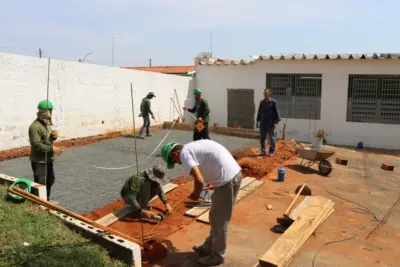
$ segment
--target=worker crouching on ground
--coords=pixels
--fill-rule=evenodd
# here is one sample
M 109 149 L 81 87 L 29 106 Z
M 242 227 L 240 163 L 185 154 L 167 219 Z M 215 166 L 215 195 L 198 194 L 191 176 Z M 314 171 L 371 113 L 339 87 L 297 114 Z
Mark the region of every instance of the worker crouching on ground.
M 196 112 L 197 116 L 197 120 L 195 123 L 195 125 L 199 122 L 203 123 L 204 127 L 205 128 L 199 131 L 196 126 L 194 128 L 193 141 L 204 139 L 210 139 L 209 136 L 209 131 L 208 127 L 209 119 L 209 115 L 210 111 L 209 106 L 207 100 L 203 99 L 202 96 L 202 90 L 198 88 L 197 87 L 194 91 L 195 98 L 196 102 L 194 107 L 191 109 L 187 107 L 183 107 L 183 109 L 192 113 Z
M 189 199 L 195 201 L 199 201 L 204 182 L 215 187 L 214 192 L 211 197 L 211 206 L 209 215 L 209 219 L 211 228 L 210 234 L 202 245 L 193 247 L 193 250 L 199 253 L 201 257 L 198 259 L 198 263 L 208 266 L 215 266 L 223 263 L 226 254 L 228 226 L 231 218 L 233 206 L 240 188 L 242 178 L 241 169 L 230 153 L 226 148 L 214 141 L 210 140 L 198 140 L 200 141 L 191 142 L 183 146 L 173 142 L 168 143 L 161 149 L 161 156 L 170 170 L 177 163 L 182 165 L 186 174 L 190 174 L 194 179 L 194 191 L 190 194 Z
M 52 115 L 53 105 L 50 101 L 44 100 L 38 104 L 38 111 L 36 120 L 32 122 L 29 128 L 29 139 L 31 148 L 30 155 L 31 167 L 33 171 L 35 182 L 46 186 L 47 194 L 47 200 L 50 200 L 51 187 L 52 187 L 55 181 L 54 168 L 53 163 L 55 159 L 55 155 L 59 155 L 63 152 L 62 148 L 53 145 L 53 142 L 57 139 L 58 135 L 57 131 L 52 131 Z
M 155 196 L 157 195 L 165 205 L 166 211 L 169 215 L 172 211 L 172 208 L 171 208 L 160 184 L 160 180 L 164 179 L 165 175 L 165 169 L 159 165 L 152 167 L 153 169 L 149 168 L 137 174 L 132 175 L 124 184 L 121 190 L 121 196 L 125 203 L 131 206 L 134 211 L 136 216 L 160 221 L 161 217 L 150 211 L 150 207 L 148 205 L 149 201 Z
M 141 128 L 139 138 L 144 139 L 145 139 L 144 134 L 145 129 L 146 131 L 146 136 L 148 137 L 152 136 L 150 133 L 150 117 L 149 117 L 151 114 L 152 119 L 155 120 L 155 118 L 151 109 L 151 104 L 150 100 L 155 97 L 154 93 L 153 92 L 149 92 L 146 97 L 142 99 L 141 105 L 140 108 L 141 114 L 140 112 L 139 117 L 143 117 L 143 124 Z
M 267 156 L 266 149 L 266 145 L 265 145 L 267 134 L 269 137 L 270 143 L 269 152 L 268 156 L 273 156 L 275 153 L 276 138 L 275 134 L 275 130 L 277 126 L 280 121 L 280 116 L 277 101 L 271 97 L 271 93 L 269 88 L 264 90 L 264 99 L 260 102 L 258 110 L 256 127 L 260 129 L 260 140 L 261 152 L 260 156 Z

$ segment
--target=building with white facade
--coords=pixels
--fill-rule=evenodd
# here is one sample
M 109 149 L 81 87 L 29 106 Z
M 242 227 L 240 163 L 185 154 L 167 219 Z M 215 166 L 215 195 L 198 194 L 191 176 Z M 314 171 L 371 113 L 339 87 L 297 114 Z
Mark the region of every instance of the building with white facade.
M 282 119 L 277 131 L 279 137 L 285 122 L 287 138 L 303 141 L 311 141 L 314 134 L 318 129 L 323 129 L 329 134 L 326 138 L 329 144 L 356 146 L 358 142 L 363 142 L 364 146 L 377 148 L 400 149 L 400 54 L 318 54 L 316 55 L 303 55 L 253 56 L 251 61 L 240 60 L 196 59 L 196 86 L 204 90 L 204 96 L 209 102 L 211 110 L 210 123 L 217 123 L 222 126 L 231 126 L 240 125 L 246 128 L 254 128 L 259 103 L 263 98 L 263 91 L 266 87 L 271 89 L 273 96 L 278 102 Z

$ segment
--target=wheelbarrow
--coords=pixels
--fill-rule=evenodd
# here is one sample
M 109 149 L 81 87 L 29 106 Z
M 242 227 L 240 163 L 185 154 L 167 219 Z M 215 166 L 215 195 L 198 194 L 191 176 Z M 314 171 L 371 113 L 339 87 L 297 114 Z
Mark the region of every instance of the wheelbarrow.
M 327 159 L 331 157 L 336 152 L 319 148 L 314 148 L 310 147 L 312 148 L 297 148 L 296 151 L 299 156 L 302 160 L 300 164 L 302 166 L 311 167 L 315 164 L 318 164 L 318 169 L 321 175 L 326 176 L 327 176 L 332 172 L 333 168 L 331 164 Z M 305 161 L 304 165 L 303 161 Z

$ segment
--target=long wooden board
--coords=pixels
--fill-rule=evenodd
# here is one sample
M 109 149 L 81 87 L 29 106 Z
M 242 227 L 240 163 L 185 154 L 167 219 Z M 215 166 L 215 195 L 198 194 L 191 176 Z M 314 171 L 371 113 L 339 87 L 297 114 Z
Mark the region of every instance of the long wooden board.
M 185 213 L 186 216 L 195 217 L 197 217 L 208 211 L 210 208 L 210 206 L 202 206 L 201 204 L 192 208 L 186 212 Z M 241 189 L 247 186 L 251 183 L 255 181 L 256 179 L 251 177 L 247 177 L 242 180 L 242 182 L 240 188 Z
M 283 267 L 288 266 L 293 259 L 295 255 L 301 247 L 320 224 L 325 221 L 331 213 L 332 215 L 334 203 L 330 200 L 326 198 L 315 196 L 307 208 L 302 211 L 293 223 L 284 233 L 268 250 L 259 260 L 259 266 L 274 266 Z
M 95 221 L 95 222 L 105 226 L 108 226 L 114 223 L 120 219 L 126 216 L 133 211 L 130 205 L 126 205 L 120 209 L 108 214 L 105 216 Z M 165 184 L 167 185 L 162 186 L 164 193 L 166 193 L 176 188 L 178 185 L 171 183 Z M 150 201 L 151 202 L 158 198 L 158 196 L 154 196 Z
M 262 181 L 257 180 L 244 187 L 243 189 L 239 190 L 235 203 L 235 205 L 240 201 L 249 195 L 253 192 L 258 188 L 262 186 L 265 183 Z M 198 221 L 209 224 L 209 210 L 203 214 L 196 219 Z

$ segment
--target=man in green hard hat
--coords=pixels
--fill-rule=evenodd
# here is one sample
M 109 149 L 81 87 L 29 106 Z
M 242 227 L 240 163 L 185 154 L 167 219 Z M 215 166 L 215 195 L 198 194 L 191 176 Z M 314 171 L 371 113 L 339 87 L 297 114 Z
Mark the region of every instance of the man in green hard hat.
M 165 178 L 165 169 L 161 165 L 157 165 L 152 168 L 149 168 L 143 171 L 138 174 L 133 174 L 130 178 L 126 180 L 122 188 L 120 193 L 122 198 L 127 205 L 130 205 L 136 214 L 137 215 L 144 218 L 156 220 L 160 220 L 162 218 L 154 213 L 150 211 L 150 207 L 148 205 L 149 201 L 155 196 L 158 195 L 160 199 L 164 204 L 167 212 L 169 215 L 172 211 L 172 208 L 171 208 L 160 184 L 161 180 Z
M 55 179 L 53 164 L 55 157 L 63 152 L 63 149 L 54 145 L 54 141 L 57 139 L 58 135 L 57 131 L 52 131 L 52 116 L 53 104 L 49 101 L 43 100 L 39 102 L 38 107 L 37 117 L 31 124 L 29 128 L 29 139 L 31 148 L 30 155 L 31 166 L 33 171 L 35 182 L 46 186 L 47 192 L 47 200 L 50 200 L 50 196 L 51 188 L 54 183 Z
M 155 118 L 151 109 L 151 104 L 150 100 L 156 96 L 153 92 L 149 92 L 145 98 L 143 98 L 141 103 L 140 110 L 141 112 L 139 116 L 143 117 L 143 124 L 141 128 L 139 138 L 144 139 L 144 132 L 146 129 L 146 136 L 149 137 L 151 136 L 150 131 L 150 114 L 153 120 L 155 120 Z
M 204 128 L 199 130 L 196 126 L 195 128 L 194 126 L 193 141 L 195 141 L 203 139 L 210 139 L 209 136 L 209 132 L 208 128 L 209 118 L 210 109 L 209 108 L 208 101 L 202 98 L 202 91 L 200 88 L 196 88 L 193 93 L 195 96 L 195 100 L 196 100 L 195 104 L 193 108 L 183 107 L 184 110 L 189 112 L 194 113 L 196 112 L 197 122 L 196 120 L 195 125 L 200 122 L 204 125 Z
M 189 196 L 189 200 L 198 201 L 203 188 L 204 183 L 215 188 L 211 197 L 211 206 L 209 216 L 211 230 L 209 235 L 201 246 L 193 246 L 193 250 L 199 253 L 201 257 L 198 259 L 198 263 L 208 266 L 215 266 L 223 263 L 226 254 L 227 240 L 227 232 L 232 213 L 233 206 L 240 188 L 242 177 L 241 168 L 227 149 L 215 141 L 209 140 L 199 140 L 183 145 L 174 142 L 170 142 L 163 146 L 161 150 L 161 157 L 166 162 L 169 169 L 172 169 L 176 163 L 182 165 L 185 173 L 194 178 L 194 190 Z

